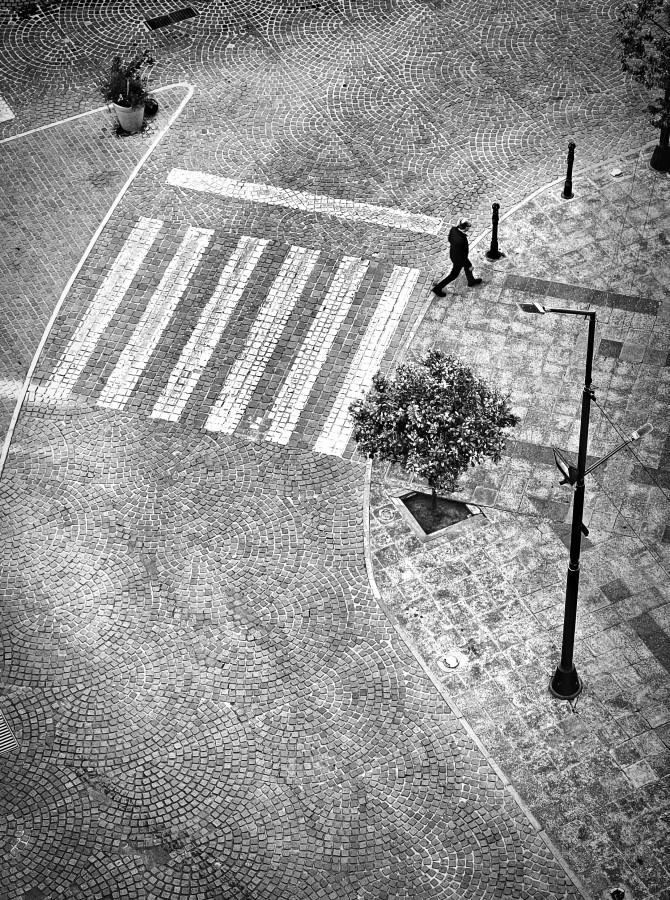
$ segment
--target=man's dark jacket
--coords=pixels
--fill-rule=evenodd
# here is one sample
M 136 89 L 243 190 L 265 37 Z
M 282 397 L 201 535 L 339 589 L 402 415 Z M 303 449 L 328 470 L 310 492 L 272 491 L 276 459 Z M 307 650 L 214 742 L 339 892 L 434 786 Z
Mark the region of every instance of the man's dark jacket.
M 450 244 L 450 258 L 454 264 L 463 266 L 467 265 L 469 248 L 467 235 L 456 226 L 452 226 L 448 235 L 448 239 Z

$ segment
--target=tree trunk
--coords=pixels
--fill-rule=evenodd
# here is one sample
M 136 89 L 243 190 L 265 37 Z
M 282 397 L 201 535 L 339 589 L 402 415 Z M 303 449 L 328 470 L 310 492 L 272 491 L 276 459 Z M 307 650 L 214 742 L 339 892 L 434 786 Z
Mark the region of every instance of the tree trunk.
M 670 127 L 661 127 L 659 143 L 654 150 L 650 163 L 651 167 L 656 170 L 666 172 L 670 171 Z M 666 105 L 670 105 L 670 88 L 666 88 L 665 93 L 665 99 Z
M 432 492 L 431 501 L 431 511 L 434 516 L 437 512 L 437 496 L 435 488 L 431 488 Z

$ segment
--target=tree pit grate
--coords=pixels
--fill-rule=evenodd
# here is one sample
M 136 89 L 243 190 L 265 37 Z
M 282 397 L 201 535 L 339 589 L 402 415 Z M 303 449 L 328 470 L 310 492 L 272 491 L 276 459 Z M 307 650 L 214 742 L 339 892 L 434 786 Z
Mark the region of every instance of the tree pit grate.
M 412 491 L 390 499 L 397 510 L 421 543 L 433 542 L 443 537 L 453 539 L 464 529 L 476 524 L 472 520 L 477 519 L 477 526 L 485 523 L 486 519 L 479 507 L 454 498 L 438 497 L 436 513 L 432 511 L 432 494 L 416 491 Z
M 432 496 L 424 493 L 414 492 L 400 499 L 418 522 L 425 534 L 431 534 L 437 531 L 455 524 L 470 517 L 474 514 L 468 509 L 467 504 L 457 501 L 449 500 L 438 497 L 436 504 L 436 512 L 432 508 Z

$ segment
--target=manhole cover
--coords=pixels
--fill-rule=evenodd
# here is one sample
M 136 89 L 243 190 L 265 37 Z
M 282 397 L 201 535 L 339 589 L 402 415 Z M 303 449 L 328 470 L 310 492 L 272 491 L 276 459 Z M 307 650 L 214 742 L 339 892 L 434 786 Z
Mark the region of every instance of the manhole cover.
M 609 887 L 602 893 L 601 897 L 605 900 L 633 900 L 633 895 L 629 887 L 623 883 L 619 883 Z
M 391 523 L 394 519 L 396 514 L 393 507 L 383 507 L 375 512 L 375 517 L 383 524 L 387 524 Z
M 444 672 L 450 672 L 462 666 L 466 661 L 465 657 L 461 654 L 456 652 L 450 652 L 442 658 L 438 660 L 438 667 Z

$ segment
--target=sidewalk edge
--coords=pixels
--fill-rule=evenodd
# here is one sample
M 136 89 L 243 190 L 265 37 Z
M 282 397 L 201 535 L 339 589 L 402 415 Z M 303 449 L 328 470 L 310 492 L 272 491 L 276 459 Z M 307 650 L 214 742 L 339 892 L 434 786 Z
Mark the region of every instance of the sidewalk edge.
M 0 145 L 33 135 L 68 123 L 80 119 L 106 111 L 110 111 L 110 103 L 61 119 L 12 135 L 0 139 Z M 179 82 L 151 89 L 152 94 L 168 90 L 175 87 L 188 86 L 190 83 L 183 82 Z
M 614 165 L 621 160 L 641 155 L 657 145 L 658 141 L 654 140 L 646 143 L 636 149 L 627 151 L 617 156 L 610 157 L 598 163 L 594 163 L 580 171 L 573 177 L 576 182 L 581 177 L 610 165 Z M 534 199 L 550 189 L 564 183 L 566 177 L 562 176 L 536 189 L 500 216 L 499 221 L 501 222 L 510 217 Z M 470 249 L 474 248 L 488 237 L 491 229 L 487 230 L 479 234 L 470 244 Z
M 365 563 L 369 584 L 375 599 L 398 636 L 413 656 L 424 673 L 503 784 L 506 791 L 527 819 L 533 828 L 554 856 L 576 889 L 584 900 L 592 900 L 591 895 L 586 891 L 579 878 L 533 814 L 529 807 L 521 797 L 498 765 L 441 682 L 431 671 L 414 641 L 398 621 L 383 597 L 377 585 L 374 575 L 370 536 L 370 497 L 372 474 L 372 459 L 368 458 L 366 465 L 363 498 L 363 526 Z
M 181 87 L 187 88 L 187 93 L 162 130 L 158 133 L 132 171 L 92 236 L 82 256 L 68 280 L 46 326 L 28 369 L 14 409 L 0 454 L 0 480 L 1 480 L 11 443 L 32 377 L 47 340 L 65 300 L 75 280 L 109 220 L 143 166 L 159 143 L 169 130 L 193 95 L 195 86 L 187 82 L 178 82 L 165 86 L 162 90 Z M 101 108 L 56 122 L 11 138 L 27 136 L 45 128 L 50 128 L 87 115 L 101 111 L 105 107 Z

